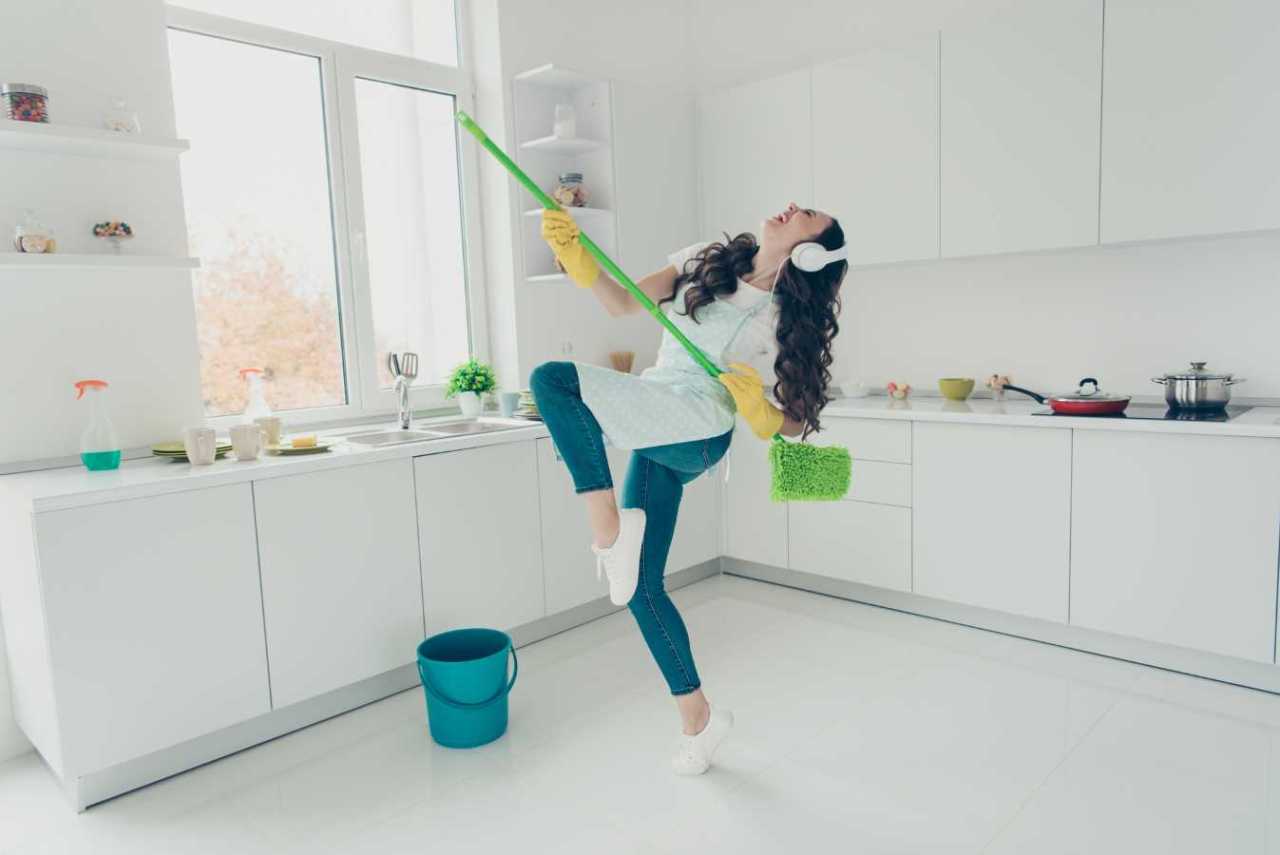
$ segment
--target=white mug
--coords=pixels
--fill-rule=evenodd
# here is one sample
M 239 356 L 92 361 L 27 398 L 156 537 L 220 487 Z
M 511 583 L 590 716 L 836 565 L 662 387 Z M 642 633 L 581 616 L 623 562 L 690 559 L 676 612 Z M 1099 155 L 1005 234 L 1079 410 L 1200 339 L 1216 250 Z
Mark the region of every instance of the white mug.
M 198 427 L 187 429 L 184 433 L 184 448 L 191 465 L 209 465 L 215 461 L 217 448 L 215 431 L 211 428 Z
M 281 441 L 282 433 L 282 421 L 279 417 L 273 416 L 260 417 L 253 421 L 261 430 L 263 434 L 263 441 L 267 447 L 279 446 Z
M 265 430 L 257 424 L 242 424 L 230 427 L 230 437 L 236 459 L 242 461 L 251 461 L 258 457 L 262 448 Z

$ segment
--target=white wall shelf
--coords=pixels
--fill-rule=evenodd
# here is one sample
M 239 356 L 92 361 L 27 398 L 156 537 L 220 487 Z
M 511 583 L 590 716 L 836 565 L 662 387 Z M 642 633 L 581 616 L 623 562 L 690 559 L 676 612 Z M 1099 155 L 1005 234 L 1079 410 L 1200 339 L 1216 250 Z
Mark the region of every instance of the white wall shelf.
M 513 79 L 519 82 L 562 89 L 576 89 L 592 85 L 598 81 L 579 72 L 551 63 L 516 74 Z
M 602 148 L 607 144 L 599 140 L 578 137 L 566 138 L 561 138 L 553 136 L 547 136 L 522 142 L 519 147 L 523 150 L 562 155 L 572 155 L 592 151 Z
M 98 128 L 5 120 L 0 120 L 0 148 L 78 155 L 136 159 L 161 158 L 175 156 L 189 149 L 190 145 L 187 140 L 152 136 L 123 134 Z
M 42 254 L 9 252 L 0 254 L 0 270 L 17 269 L 31 270 L 36 269 L 116 269 L 139 268 L 166 269 L 194 269 L 200 267 L 200 259 L 192 257 L 119 254 L 57 253 Z

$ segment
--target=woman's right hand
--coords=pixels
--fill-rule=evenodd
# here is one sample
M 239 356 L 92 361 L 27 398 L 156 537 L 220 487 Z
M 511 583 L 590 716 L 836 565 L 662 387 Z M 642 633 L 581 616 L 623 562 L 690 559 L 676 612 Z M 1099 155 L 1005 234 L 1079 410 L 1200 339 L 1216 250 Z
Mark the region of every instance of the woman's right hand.
M 587 251 L 580 241 L 580 230 L 570 215 L 562 210 L 544 210 L 542 216 L 541 234 L 568 275 L 578 287 L 591 288 L 600 276 L 600 268 L 594 257 Z

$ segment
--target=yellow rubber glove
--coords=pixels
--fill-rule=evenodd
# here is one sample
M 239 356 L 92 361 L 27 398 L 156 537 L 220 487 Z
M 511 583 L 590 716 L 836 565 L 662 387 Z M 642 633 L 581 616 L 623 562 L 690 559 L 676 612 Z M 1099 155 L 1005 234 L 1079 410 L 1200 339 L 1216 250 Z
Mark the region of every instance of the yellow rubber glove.
M 742 363 L 730 363 L 729 367 L 732 371 L 718 375 L 718 379 L 728 390 L 734 398 L 738 411 L 751 428 L 754 434 L 761 439 L 768 439 L 780 430 L 784 421 L 784 413 L 765 399 L 763 382 L 757 371 L 750 366 Z
M 591 288 L 600 274 L 600 268 L 595 259 L 579 241 L 580 231 L 576 223 L 568 213 L 564 211 L 543 210 L 541 234 L 568 275 L 578 287 Z

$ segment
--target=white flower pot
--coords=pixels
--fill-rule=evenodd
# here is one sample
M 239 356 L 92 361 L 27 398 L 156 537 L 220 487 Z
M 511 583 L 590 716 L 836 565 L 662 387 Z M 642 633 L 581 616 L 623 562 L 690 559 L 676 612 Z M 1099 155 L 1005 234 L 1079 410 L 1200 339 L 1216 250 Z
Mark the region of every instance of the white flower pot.
M 461 409 L 462 416 L 466 418 L 475 418 L 480 416 L 482 411 L 482 401 L 480 395 L 475 392 L 460 392 L 455 395 Z

